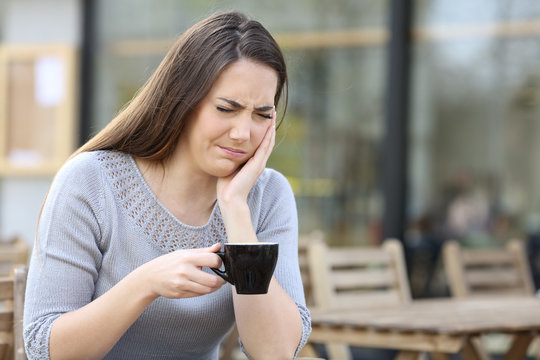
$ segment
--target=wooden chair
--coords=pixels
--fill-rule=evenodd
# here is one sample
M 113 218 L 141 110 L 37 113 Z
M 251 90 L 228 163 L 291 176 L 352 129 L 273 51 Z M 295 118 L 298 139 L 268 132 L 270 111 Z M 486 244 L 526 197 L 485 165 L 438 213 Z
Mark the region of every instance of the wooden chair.
M 27 265 L 18 265 L 13 268 L 11 276 L 0 277 L 0 360 L 25 360 L 26 358 L 24 347 L 22 323 L 25 291 L 26 287 Z
M 323 242 L 314 242 L 309 245 L 308 255 L 314 303 L 317 308 L 337 308 L 341 309 L 365 307 L 397 304 L 410 302 L 411 298 L 402 245 L 397 239 L 387 239 L 381 247 L 349 247 L 333 248 L 329 247 Z M 343 344 L 330 343 L 325 345 L 330 359 L 337 359 L 341 360 L 350 359 L 351 355 L 348 347 Z
M 308 308 L 314 307 L 313 291 L 311 281 L 311 276 L 308 255 L 308 249 L 311 243 L 324 242 L 324 233 L 318 229 L 310 233 L 300 235 L 298 241 L 298 259 L 303 286 L 306 304 Z M 308 342 L 301 350 L 299 355 L 304 359 L 316 359 L 317 353 L 312 343 Z
M 467 297 L 517 295 L 534 296 L 533 280 L 522 241 L 518 240 L 510 240 L 505 248 L 481 249 L 464 249 L 455 241 L 447 241 L 443 248 L 443 256 L 445 271 L 448 279 L 450 291 L 453 297 Z
M 532 276 L 523 242 L 517 239 L 509 240 L 505 248 L 463 248 L 457 241 L 451 240 L 446 242 L 443 247 L 443 261 L 451 295 L 458 298 L 468 298 L 492 296 L 534 296 L 535 294 Z M 497 353 L 502 351 L 510 345 L 511 339 L 503 334 L 493 334 L 479 340 L 487 353 Z M 536 357 L 540 359 L 540 351 L 536 350 Z M 534 347 L 538 348 L 537 340 Z
M 22 264 L 26 265 L 28 261 L 30 251 L 27 243 L 18 237 L 13 237 L 12 239 L 0 241 L 0 276 L 8 276 L 10 272 L 14 265 L 18 264 Z
M 309 307 L 314 306 L 313 291 L 308 255 L 308 249 L 312 244 L 317 243 L 325 243 L 324 234 L 321 230 L 316 230 L 308 234 L 303 234 L 299 236 L 298 243 L 298 258 L 300 270 L 303 286 L 306 304 Z

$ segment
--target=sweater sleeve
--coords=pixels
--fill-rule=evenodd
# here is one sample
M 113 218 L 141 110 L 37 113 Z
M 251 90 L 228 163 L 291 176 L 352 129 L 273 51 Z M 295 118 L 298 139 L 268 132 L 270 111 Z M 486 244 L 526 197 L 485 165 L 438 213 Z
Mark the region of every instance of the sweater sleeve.
M 48 194 L 40 217 L 36 241 L 30 263 L 27 284 L 24 312 L 24 339 L 26 351 L 29 359 L 49 359 L 49 338 L 53 323 L 62 314 L 79 308 L 93 300 L 94 288 L 101 262 L 101 255 L 99 244 L 101 238 L 103 209 L 101 203 L 101 172 L 91 153 L 83 153 L 66 163 L 54 179 Z
M 278 260 L 274 274 L 281 287 L 285 290 L 297 305 L 302 321 L 302 337 L 297 349 L 295 357 L 306 343 L 311 332 L 311 319 L 309 311 L 306 306 L 298 259 L 298 221 L 296 203 L 292 189 L 286 178 L 276 170 L 266 169 L 261 176 L 251 194 L 250 203 L 251 215 L 254 222 L 258 240 L 262 242 L 279 242 L 279 251 Z

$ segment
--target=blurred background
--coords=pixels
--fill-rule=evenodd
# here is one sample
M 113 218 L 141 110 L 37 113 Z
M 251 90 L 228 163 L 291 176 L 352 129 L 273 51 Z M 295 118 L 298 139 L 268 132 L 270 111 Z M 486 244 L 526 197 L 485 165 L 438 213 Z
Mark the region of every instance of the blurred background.
M 386 237 L 396 237 L 404 243 L 413 298 L 447 295 L 448 289 L 441 271 L 440 249 L 443 242 L 454 238 L 467 247 L 499 247 L 511 238 L 520 238 L 526 245 L 535 282 L 540 285 L 540 161 L 540 9 L 540 2 L 533 0 L 421 0 L 401 1 L 379 0 L 242 0 L 212 1 L 190 0 L 0 0 L 0 238 L 19 236 L 32 245 L 40 206 L 56 170 L 75 148 L 106 125 L 152 73 L 175 38 L 195 22 L 218 10 L 239 10 L 263 23 L 283 48 L 289 70 L 289 105 L 269 166 L 280 170 L 289 180 L 296 194 L 301 234 L 321 229 L 329 245 L 379 245 Z

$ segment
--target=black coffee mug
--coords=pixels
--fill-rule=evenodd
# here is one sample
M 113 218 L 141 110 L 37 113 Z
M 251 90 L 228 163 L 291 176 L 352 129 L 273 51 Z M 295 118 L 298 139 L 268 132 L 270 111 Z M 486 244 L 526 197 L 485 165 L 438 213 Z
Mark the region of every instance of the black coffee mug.
M 224 250 L 216 253 L 222 260 L 225 270 L 211 268 L 214 272 L 228 282 L 235 286 L 237 294 L 266 294 L 277 262 L 278 254 L 278 243 L 228 243 L 223 246 Z

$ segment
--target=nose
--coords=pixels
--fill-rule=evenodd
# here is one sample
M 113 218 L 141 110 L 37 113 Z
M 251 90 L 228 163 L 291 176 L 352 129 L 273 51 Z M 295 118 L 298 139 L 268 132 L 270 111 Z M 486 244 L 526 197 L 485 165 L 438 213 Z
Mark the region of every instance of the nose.
M 244 142 L 250 140 L 251 124 L 251 118 L 248 116 L 242 116 L 235 119 L 229 132 L 229 137 L 233 140 L 239 142 Z

